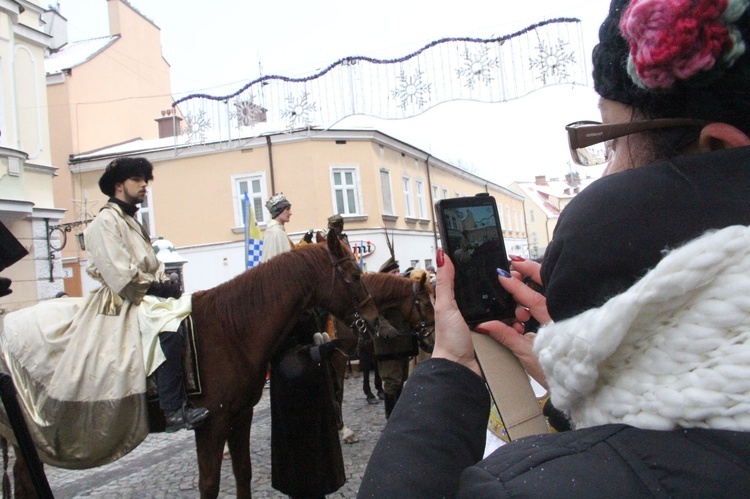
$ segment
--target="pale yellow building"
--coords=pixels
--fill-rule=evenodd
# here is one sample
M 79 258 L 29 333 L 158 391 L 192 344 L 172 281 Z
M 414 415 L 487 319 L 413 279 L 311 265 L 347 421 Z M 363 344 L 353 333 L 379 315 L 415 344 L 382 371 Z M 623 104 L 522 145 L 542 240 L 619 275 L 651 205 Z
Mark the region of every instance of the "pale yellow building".
M 488 192 L 495 197 L 502 212 L 510 214 L 503 222 L 509 252 L 522 253 L 526 238 L 522 222 L 523 198 L 506 189 L 433 157 L 426 152 L 375 130 L 323 130 L 307 129 L 293 132 L 270 132 L 233 143 L 207 143 L 200 145 L 175 145 L 175 138 L 133 142 L 88 154 L 75 155 L 70 161 L 76 187 L 87 191 L 91 199 L 104 168 L 113 158 L 122 155 L 147 157 L 153 164 L 155 180 L 151 185 L 147 205 L 140 213 L 153 237 L 162 236 L 171 241 L 188 262 L 185 267 L 185 284 L 188 291 L 207 288 L 229 279 L 244 269 L 244 224 L 241 201 L 245 191 L 252 200 L 256 218 L 262 230 L 270 218 L 264 203 L 273 193 L 282 192 L 291 201 L 293 216 L 285 228 L 294 242 L 298 241 L 309 228 L 325 230 L 329 215 L 340 212 L 345 220 L 345 230 L 353 247 L 363 248 L 363 267 L 374 272 L 390 257 L 385 235 L 387 230 L 402 270 L 409 267 L 424 268 L 434 264 L 436 244 L 433 203 L 438 199 Z
M 53 163 L 60 166 L 54 185 L 55 201 L 67 210 L 62 222 L 70 228 L 68 244 L 57 254 L 62 256 L 66 291 L 72 295 L 82 295 L 79 259 L 86 256 L 74 239 L 85 229 L 85 221 L 91 219 L 101 207 L 98 189 L 89 196 L 88 190 L 80 188 L 67 165 L 71 155 L 134 140 L 158 138 L 158 128 L 154 122 L 171 103 L 170 67 L 161 54 L 160 29 L 125 0 L 107 0 L 110 36 L 68 43 L 66 19 L 54 10 L 47 11 L 48 25 L 54 37 L 45 64 L 49 120 L 53 125 L 51 139 Z
M 526 233 L 528 237 L 528 256 L 532 258 L 539 258 L 543 255 L 552 238 L 560 212 L 580 191 L 592 183 L 596 179 L 590 178 L 581 179 L 579 174 L 567 174 L 564 179 L 548 179 L 543 175 L 536 176 L 534 182 L 515 182 L 509 186 L 510 190 L 524 197 L 524 214 Z
M 59 233 L 49 230 L 63 217 L 63 210 L 56 207 L 53 195 L 53 180 L 56 170 L 51 153 L 45 84 L 45 52 L 53 39 L 46 31 L 45 11 L 39 1 L 19 0 L 0 0 L 0 219 L 30 253 L 21 261 L 3 271 L 2 275 L 11 279 L 13 293 L 0 299 L 0 308 L 13 310 L 31 305 L 42 299 L 52 298 L 61 288 L 62 269 L 51 247 L 59 243 Z

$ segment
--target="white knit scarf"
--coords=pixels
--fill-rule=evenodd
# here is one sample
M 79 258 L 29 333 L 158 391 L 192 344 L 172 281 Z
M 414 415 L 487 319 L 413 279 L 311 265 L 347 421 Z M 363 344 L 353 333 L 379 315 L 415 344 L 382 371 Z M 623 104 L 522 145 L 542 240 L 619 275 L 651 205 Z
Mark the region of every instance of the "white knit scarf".
M 714 232 L 710 232 L 667 254 L 660 263 L 630 289 L 597 308 L 541 329 L 535 343 L 535 350 L 549 381 L 553 404 L 570 416 L 577 429 L 609 423 L 625 423 L 639 428 L 664 430 L 692 427 L 750 431 L 750 227 L 733 226 Z

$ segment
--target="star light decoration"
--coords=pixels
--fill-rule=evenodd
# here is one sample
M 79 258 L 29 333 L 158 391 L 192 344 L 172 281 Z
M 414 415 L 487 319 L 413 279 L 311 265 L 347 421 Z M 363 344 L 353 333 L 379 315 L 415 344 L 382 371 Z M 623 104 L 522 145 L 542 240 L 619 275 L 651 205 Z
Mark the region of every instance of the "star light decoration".
M 308 102 L 309 93 L 305 92 L 299 100 L 295 100 L 294 96 L 291 93 L 287 98 L 287 107 L 282 113 L 282 118 L 287 119 L 289 129 L 293 129 L 295 126 L 300 124 L 306 126 L 311 122 L 311 114 L 316 111 L 316 107 L 315 103 Z
M 187 144 L 202 143 L 206 142 L 206 131 L 210 129 L 211 125 L 210 121 L 206 116 L 206 112 L 202 110 L 195 114 L 188 112 L 185 116 L 185 125 L 182 130 L 183 134 L 187 135 Z
M 406 76 L 403 69 L 400 74 L 396 90 L 392 91 L 393 96 L 400 101 L 400 107 L 405 111 L 408 104 L 416 104 L 421 110 L 426 103 L 426 97 L 430 92 L 431 88 L 431 84 L 422 81 L 423 71 L 417 71 L 413 76 Z
M 493 80 L 491 70 L 499 68 L 499 63 L 498 58 L 491 58 L 489 55 L 489 48 L 485 46 L 477 53 L 471 54 L 467 47 L 463 56 L 463 65 L 457 70 L 457 76 L 461 79 L 465 79 L 465 84 L 468 89 L 473 90 L 477 84 L 482 83 L 489 86 Z
M 569 80 L 568 66 L 576 64 L 575 55 L 569 48 L 569 44 L 562 39 L 558 39 L 558 44 L 548 47 L 544 40 L 539 40 L 539 45 L 536 47 L 539 52 L 537 59 L 530 59 L 530 64 L 529 68 L 538 70 L 540 73 L 537 77 L 545 86 L 548 82 L 548 79 L 552 79 L 558 84 Z

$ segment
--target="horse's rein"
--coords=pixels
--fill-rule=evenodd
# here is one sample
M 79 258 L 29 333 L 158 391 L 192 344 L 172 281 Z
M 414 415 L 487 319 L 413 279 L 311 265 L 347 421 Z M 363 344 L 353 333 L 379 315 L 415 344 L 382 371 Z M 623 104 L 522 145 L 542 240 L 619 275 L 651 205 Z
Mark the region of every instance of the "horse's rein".
M 360 303 L 355 303 L 353 298 L 354 294 L 350 293 L 354 310 L 353 319 L 349 327 L 358 331 L 362 335 L 368 333 L 368 326 L 366 321 L 361 316 L 359 310 L 367 303 L 373 299 L 368 291 L 367 296 Z M 329 250 L 333 271 L 331 284 L 331 288 L 333 288 L 337 275 L 346 285 L 352 285 L 352 282 L 346 279 L 344 272 L 341 266 L 342 263 L 353 260 L 350 256 L 345 256 L 335 261 L 332 254 Z M 364 284 L 360 279 L 360 284 L 367 292 L 367 290 Z
M 413 300 L 412 301 L 412 310 L 416 309 L 421 321 L 413 327 L 410 334 L 416 335 L 423 350 L 427 351 L 429 350 L 428 346 L 423 341 L 433 333 L 428 328 L 435 324 L 435 320 L 426 321 L 419 299 L 419 288 L 417 283 L 412 283 Z

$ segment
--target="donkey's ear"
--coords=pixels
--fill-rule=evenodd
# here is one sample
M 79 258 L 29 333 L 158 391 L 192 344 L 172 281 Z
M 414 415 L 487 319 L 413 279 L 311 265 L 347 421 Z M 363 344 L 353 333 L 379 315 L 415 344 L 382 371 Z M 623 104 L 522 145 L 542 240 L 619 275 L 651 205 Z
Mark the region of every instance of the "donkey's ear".
M 339 258 L 344 256 L 344 252 L 343 247 L 337 235 L 334 230 L 329 230 L 327 237 L 327 244 L 330 251 L 332 255 Z

